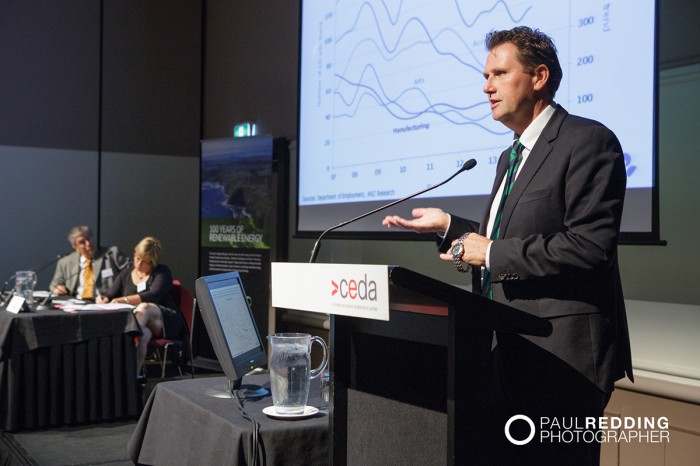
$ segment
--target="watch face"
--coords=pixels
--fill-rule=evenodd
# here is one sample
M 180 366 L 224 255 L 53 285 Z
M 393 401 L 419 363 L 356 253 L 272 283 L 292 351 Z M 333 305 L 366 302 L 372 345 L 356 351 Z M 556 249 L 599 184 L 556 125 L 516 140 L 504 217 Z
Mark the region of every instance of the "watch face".
M 458 259 L 456 258 L 461 258 L 463 250 L 463 244 L 459 243 L 453 246 L 451 251 L 453 258 Z

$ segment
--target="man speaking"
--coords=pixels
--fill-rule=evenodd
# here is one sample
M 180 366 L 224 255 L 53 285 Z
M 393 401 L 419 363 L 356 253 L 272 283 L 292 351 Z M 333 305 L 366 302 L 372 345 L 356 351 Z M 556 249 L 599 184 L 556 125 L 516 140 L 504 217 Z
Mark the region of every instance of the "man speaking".
M 514 132 L 514 144 L 500 155 L 492 191 L 480 223 L 456 217 L 436 208 L 414 208 L 412 220 L 388 215 L 382 223 L 422 232 L 437 232 L 440 259 L 452 261 L 461 273 L 473 268 L 473 289 L 484 296 L 550 321 L 554 331 L 547 337 L 495 334 L 492 355 L 493 384 L 490 395 L 493 412 L 493 464 L 586 465 L 599 464 L 600 444 L 596 442 L 543 441 L 537 434 L 527 443 L 520 441 L 531 433 L 526 422 L 510 422 L 516 415 L 531 420 L 538 430 L 542 419 L 584 420 L 601 417 L 617 380 L 632 373 L 628 331 L 618 265 L 617 245 L 626 185 L 626 175 L 622 149 L 614 133 L 598 122 L 574 116 L 553 101 L 563 75 L 554 44 L 549 36 L 524 26 L 510 30 L 490 32 L 486 38 L 488 54 L 483 74 L 486 81 L 483 90 L 488 98 L 493 118 Z M 525 432 L 517 435 L 515 425 L 525 425 Z M 515 430 L 505 431 L 506 423 Z

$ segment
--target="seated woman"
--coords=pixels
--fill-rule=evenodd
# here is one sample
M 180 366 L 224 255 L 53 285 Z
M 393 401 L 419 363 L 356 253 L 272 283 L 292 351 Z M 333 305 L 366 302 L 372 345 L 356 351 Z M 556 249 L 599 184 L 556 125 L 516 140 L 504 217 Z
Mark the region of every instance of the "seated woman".
M 109 302 L 135 305 L 134 313 L 143 333 L 137 348 L 137 375 L 141 375 L 146 356 L 148 343 L 153 338 L 180 338 L 185 327 L 184 318 L 170 293 L 172 285 L 172 274 L 168 267 L 159 263 L 162 252 L 160 241 L 153 237 L 146 237 L 137 244 L 134 251 L 134 265 L 124 269 L 116 278 L 105 296 L 98 296 L 97 303 L 104 303 Z

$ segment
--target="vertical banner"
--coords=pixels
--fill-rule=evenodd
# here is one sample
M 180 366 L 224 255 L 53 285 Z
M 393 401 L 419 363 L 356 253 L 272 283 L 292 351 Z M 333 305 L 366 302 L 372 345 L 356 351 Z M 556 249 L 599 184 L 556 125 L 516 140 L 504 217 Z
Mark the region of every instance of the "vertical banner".
M 229 138 L 202 141 L 201 173 L 200 258 L 200 275 L 205 276 L 236 270 L 241 274 L 244 286 L 250 300 L 260 334 L 267 335 L 270 273 L 270 248 L 275 237 L 274 196 L 272 181 L 273 159 L 273 139 L 270 135 L 246 138 Z

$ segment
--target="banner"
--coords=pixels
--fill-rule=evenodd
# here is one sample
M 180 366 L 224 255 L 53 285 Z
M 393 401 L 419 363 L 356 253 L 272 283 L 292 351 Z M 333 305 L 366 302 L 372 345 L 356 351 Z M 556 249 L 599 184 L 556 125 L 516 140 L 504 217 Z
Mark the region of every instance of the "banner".
M 200 275 L 204 276 L 233 271 L 240 272 L 261 335 L 267 335 L 270 271 L 270 250 L 276 226 L 273 210 L 274 206 L 272 179 L 273 161 L 273 139 L 270 135 L 246 138 L 229 138 L 202 141 L 201 172 L 200 259 Z

